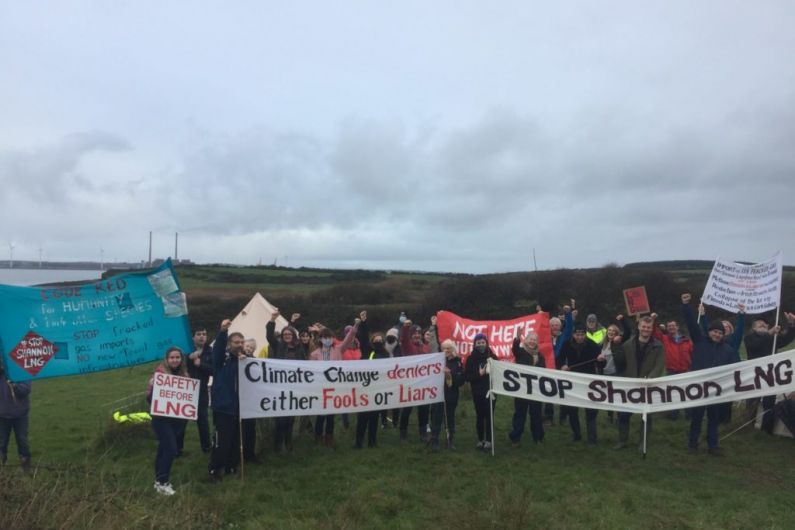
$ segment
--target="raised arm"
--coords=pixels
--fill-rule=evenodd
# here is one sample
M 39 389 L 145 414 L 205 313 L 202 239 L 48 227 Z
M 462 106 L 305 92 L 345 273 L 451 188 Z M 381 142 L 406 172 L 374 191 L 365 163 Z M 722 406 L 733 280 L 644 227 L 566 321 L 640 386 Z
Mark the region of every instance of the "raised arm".
M 691 296 L 688 292 L 681 295 L 683 317 L 688 328 L 691 339 L 694 343 L 702 339 L 704 335 L 697 321 L 690 305 Z
M 222 322 L 220 330 L 214 341 L 212 352 L 213 360 L 213 366 L 215 373 L 220 373 L 224 363 L 228 338 L 228 330 L 231 324 L 231 321 L 227 319 Z
M 347 333 L 339 347 L 342 354 L 351 346 L 360 326 L 361 322 L 360 318 L 356 318 L 354 324 L 349 332 Z
M 370 341 L 369 330 L 367 322 L 367 311 L 360 311 L 360 322 L 356 336 L 359 342 L 362 359 L 368 359 L 371 352 L 372 348 Z
M 733 333 L 728 342 L 735 350 L 739 350 L 743 337 L 743 333 L 745 321 L 745 315 L 743 306 L 741 306 L 737 314 L 734 333 Z

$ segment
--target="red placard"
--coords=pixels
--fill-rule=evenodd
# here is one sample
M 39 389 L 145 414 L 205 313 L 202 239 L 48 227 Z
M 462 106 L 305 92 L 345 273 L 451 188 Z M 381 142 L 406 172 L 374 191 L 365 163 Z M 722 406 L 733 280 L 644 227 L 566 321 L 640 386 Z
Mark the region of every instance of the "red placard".
M 555 368 L 554 356 L 549 325 L 549 314 L 544 312 L 533 314 L 510 320 L 498 321 L 477 321 L 464 318 L 447 311 L 439 311 L 437 315 L 437 327 L 440 342 L 449 339 L 455 342 L 460 356 L 466 357 L 472 352 L 474 336 L 483 332 L 487 337 L 492 351 L 502 360 L 513 361 L 512 346 L 513 341 L 516 336 L 524 337 L 530 331 L 537 333 L 539 338 L 539 350 L 544 356 L 546 367 Z
M 651 312 L 644 285 L 636 288 L 625 289 L 623 293 L 628 315 L 633 316 Z

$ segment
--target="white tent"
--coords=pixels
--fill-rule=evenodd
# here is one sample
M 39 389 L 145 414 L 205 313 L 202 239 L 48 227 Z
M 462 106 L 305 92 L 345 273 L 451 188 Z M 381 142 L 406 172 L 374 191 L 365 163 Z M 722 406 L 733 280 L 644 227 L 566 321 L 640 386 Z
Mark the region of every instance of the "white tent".
M 258 292 L 252 298 L 233 320 L 229 332 L 241 332 L 246 339 L 252 339 L 256 340 L 257 346 L 257 351 L 256 356 L 261 357 L 266 356 L 267 349 L 266 330 L 266 324 L 270 321 L 272 313 L 277 309 L 270 303 Z M 289 321 L 280 315 L 277 319 L 275 328 L 278 333 L 285 327 L 289 325 Z

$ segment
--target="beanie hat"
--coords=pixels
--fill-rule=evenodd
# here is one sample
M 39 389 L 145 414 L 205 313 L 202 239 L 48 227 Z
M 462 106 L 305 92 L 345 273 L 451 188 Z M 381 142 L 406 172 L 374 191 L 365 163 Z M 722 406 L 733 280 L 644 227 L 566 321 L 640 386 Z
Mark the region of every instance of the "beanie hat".
M 474 337 L 473 342 L 477 342 L 479 340 L 483 340 L 487 342 L 488 344 L 488 339 L 486 335 L 482 333 L 479 333 Z
M 709 324 L 708 331 L 712 331 L 714 330 L 719 331 L 723 334 L 725 332 L 723 324 L 721 320 L 714 320 Z
M 390 337 L 399 338 L 399 334 L 396 328 L 391 328 L 387 331 L 386 336 L 386 337 Z
M 573 332 L 586 332 L 586 326 L 580 322 L 578 322 L 574 324 Z

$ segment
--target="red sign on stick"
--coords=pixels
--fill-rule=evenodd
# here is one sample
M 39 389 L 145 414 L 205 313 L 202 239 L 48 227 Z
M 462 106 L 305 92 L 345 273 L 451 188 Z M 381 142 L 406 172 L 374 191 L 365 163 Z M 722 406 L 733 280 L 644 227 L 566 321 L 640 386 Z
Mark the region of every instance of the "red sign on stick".
M 626 289 L 623 292 L 628 315 L 633 316 L 651 312 L 650 307 L 644 286 L 634 288 Z
M 477 321 L 466 319 L 448 311 L 439 311 L 437 315 L 437 325 L 440 342 L 449 339 L 453 340 L 456 344 L 459 355 L 465 357 L 471 354 L 474 336 L 481 332 L 487 336 L 490 347 L 500 360 L 513 361 L 512 346 L 514 338 L 518 336 L 522 338 L 531 331 L 537 333 L 539 338 L 539 350 L 544 356 L 546 366 L 554 368 L 554 356 L 549 325 L 549 314 L 544 312 L 529 315 L 512 320 L 496 321 Z
M 10 353 L 10 357 L 24 370 L 35 377 L 55 355 L 58 351 L 58 347 L 54 344 L 35 332 L 29 331 L 21 341 L 14 347 Z

